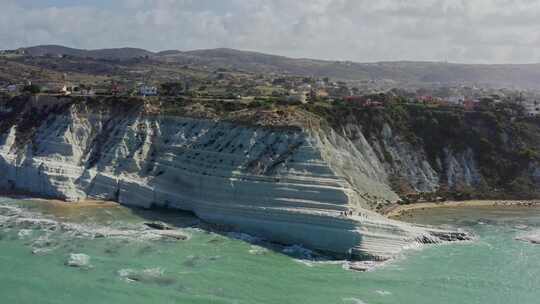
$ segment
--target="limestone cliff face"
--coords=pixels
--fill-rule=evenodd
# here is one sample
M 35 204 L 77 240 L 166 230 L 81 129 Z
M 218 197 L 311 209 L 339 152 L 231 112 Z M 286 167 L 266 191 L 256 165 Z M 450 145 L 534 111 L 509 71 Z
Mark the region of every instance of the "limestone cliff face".
M 357 165 L 364 172 L 372 172 L 370 179 L 388 185 L 403 198 L 412 201 L 423 198 L 434 199 L 439 196 L 450 199 L 476 198 L 495 199 L 531 199 L 540 197 L 540 185 L 537 168 L 540 161 L 540 119 L 523 115 L 519 106 L 511 103 L 485 104 L 477 111 L 467 111 L 457 108 L 431 107 L 401 102 L 388 104 L 384 107 L 376 108 L 367 108 L 352 104 L 339 104 L 329 107 L 310 105 L 310 110 L 322 116 L 336 133 L 346 141 L 350 143 L 365 156 L 369 155 L 369 166 Z M 382 202 L 394 200 L 386 194 L 377 193 L 377 197 L 369 203 L 372 208 L 380 208 Z M 343 150 L 354 151 L 350 147 Z M 363 189 L 356 185 L 354 189 Z
M 456 151 L 448 147 L 443 147 L 441 155 L 434 164 L 430 163 L 425 151 L 422 147 L 414 146 L 405 140 L 398 134 L 394 134 L 392 129 L 388 124 L 384 124 L 379 136 L 371 137 L 371 144 L 383 166 L 390 176 L 399 177 L 409 185 L 413 191 L 428 193 L 438 191 L 442 185 L 450 188 L 454 188 L 459 185 L 465 186 L 474 187 L 482 183 L 483 178 L 480 173 L 475 154 L 471 147 L 468 147 L 462 151 Z
M 377 151 L 383 144 L 397 158 L 411 152 L 411 148 L 388 135 L 376 144 L 371 144 L 354 125 L 345 130 L 259 127 L 229 122 L 150 114 L 141 101 L 109 100 L 78 101 L 68 98 L 41 98 L 28 99 L 14 99 L 1 103 L 0 120 L 0 188 L 27 192 L 74 201 L 85 198 L 114 200 L 127 205 L 144 207 L 161 206 L 191 211 L 207 221 L 261 236 L 273 241 L 289 244 L 296 243 L 334 254 L 386 258 L 413 244 L 438 241 L 461 236 L 422 228 L 388 220 L 369 210 L 373 201 L 394 201 L 398 198 L 389 185 L 389 175 L 398 169 L 415 178 L 419 188 L 432 189 L 439 179 L 422 157 L 409 155 L 401 169 L 381 161 Z M 469 176 L 472 181 L 476 177 L 474 169 L 462 167 L 463 162 L 470 162 L 468 156 L 455 156 L 450 153 L 448 166 L 453 168 L 453 176 Z M 344 211 L 353 214 L 344 217 Z

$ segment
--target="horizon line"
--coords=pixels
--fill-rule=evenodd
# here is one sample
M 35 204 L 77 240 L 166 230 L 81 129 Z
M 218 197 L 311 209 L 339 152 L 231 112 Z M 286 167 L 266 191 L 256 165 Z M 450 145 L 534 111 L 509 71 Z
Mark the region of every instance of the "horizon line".
M 39 45 L 24 46 L 8 49 L 0 49 L 0 51 L 10 51 L 42 47 L 61 47 L 75 50 L 84 51 L 119 50 L 122 49 L 135 49 L 145 51 L 156 55 L 160 53 L 174 51 L 184 53 L 215 50 L 229 50 L 247 53 L 254 53 L 262 55 L 279 57 L 296 60 L 306 60 L 343 63 L 364 64 L 400 63 L 435 63 L 453 65 L 470 65 L 487 66 L 491 65 L 495 66 L 512 65 L 540 65 L 540 62 L 512 63 L 478 63 L 462 62 L 443 60 L 423 60 L 403 59 L 389 60 L 367 61 L 359 61 L 344 59 L 325 59 L 305 57 L 295 57 L 278 54 L 270 52 L 266 52 L 257 50 L 244 49 L 227 47 L 201 48 L 196 48 L 187 50 L 175 49 L 167 49 L 155 51 L 144 48 L 133 46 L 111 47 L 87 49 L 59 44 L 37 44 Z

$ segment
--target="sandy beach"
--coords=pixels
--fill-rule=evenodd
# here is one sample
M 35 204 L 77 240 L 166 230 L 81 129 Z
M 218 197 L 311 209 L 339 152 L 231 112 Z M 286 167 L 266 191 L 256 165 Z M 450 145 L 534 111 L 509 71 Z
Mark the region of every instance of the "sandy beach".
M 87 199 L 76 201 L 67 201 L 59 199 L 47 198 L 42 198 L 31 195 L 23 194 L 1 193 L 0 192 L 0 196 L 8 197 L 13 199 L 34 201 L 43 202 L 52 205 L 63 208 L 74 208 L 97 207 L 113 207 L 121 205 L 112 201 L 99 200 L 95 199 Z
M 458 201 L 436 202 L 415 203 L 406 205 L 396 205 L 384 211 L 384 215 L 388 217 L 397 217 L 407 212 L 420 209 L 435 208 L 448 208 L 471 207 L 540 207 L 540 200 L 469 200 L 467 201 Z
M 41 201 L 64 208 L 75 208 L 98 207 L 104 207 L 106 208 L 120 206 L 120 204 L 115 202 L 99 200 L 87 199 L 74 202 L 51 199 L 47 199 L 28 197 L 18 199 L 23 199 L 37 201 Z

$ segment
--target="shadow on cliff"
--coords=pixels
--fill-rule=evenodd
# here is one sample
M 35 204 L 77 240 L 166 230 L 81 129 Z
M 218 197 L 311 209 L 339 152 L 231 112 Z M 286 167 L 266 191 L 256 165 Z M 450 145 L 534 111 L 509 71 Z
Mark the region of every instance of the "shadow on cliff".
M 202 222 L 194 213 L 188 211 L 176 210 L 169 209 L 156 207 L 154 208 L 148 209 L 137 207 L 123 206 L 129 209 L 132 213 L 145 220 L 145 223 L 152 224 L 162 223 L 164 227 L 177 228 L 177 229 L 188 228 L 192 227 L 197 228 L 201 226 Z

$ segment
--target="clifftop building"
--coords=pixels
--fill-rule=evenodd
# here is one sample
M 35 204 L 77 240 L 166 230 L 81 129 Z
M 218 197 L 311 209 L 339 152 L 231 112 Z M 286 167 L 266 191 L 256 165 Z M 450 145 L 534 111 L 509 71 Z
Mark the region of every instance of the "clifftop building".
M 527 115 L 530 116 L 536 116 L 540 115 L 540 102 L 536 100 L 532 101 L 531 101 L 524 104 L 524 107 Z
M 142 96 L 156 96 L 158 95 L 158 91 L 156 87 L 143 85 L 144 86 L 141 86 L 139 90 L 139 94 Z

